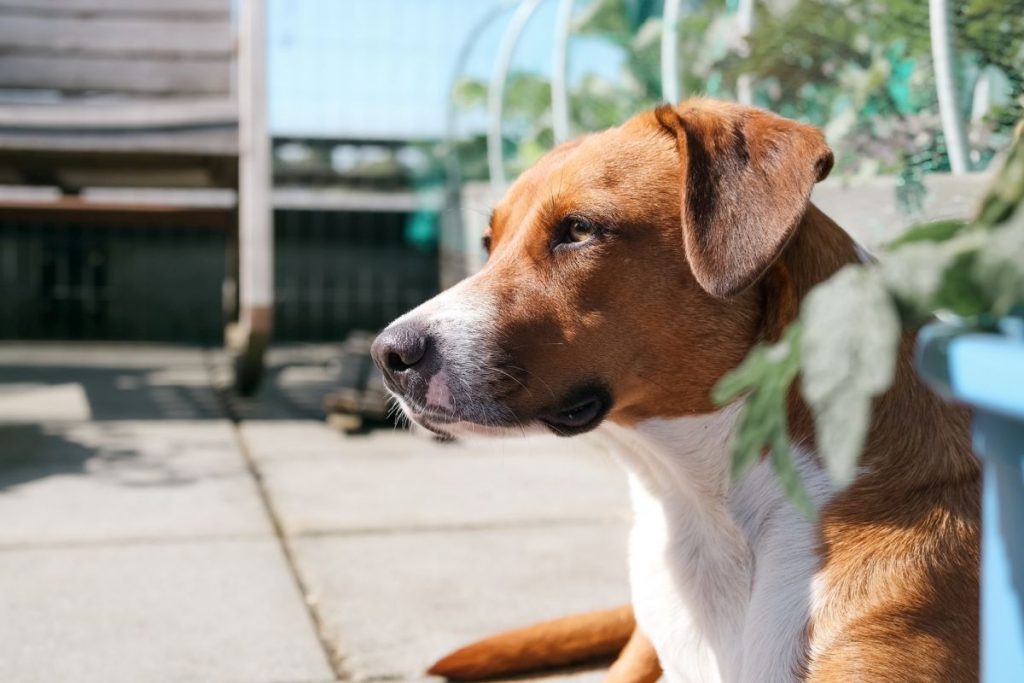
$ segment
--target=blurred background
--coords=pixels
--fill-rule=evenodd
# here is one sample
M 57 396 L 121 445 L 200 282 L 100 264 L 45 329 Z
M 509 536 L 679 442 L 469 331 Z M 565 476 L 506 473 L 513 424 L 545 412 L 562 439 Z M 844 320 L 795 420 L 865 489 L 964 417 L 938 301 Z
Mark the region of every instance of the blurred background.
M 498 628 L 626 599 L 621 537 L 628 514 L 620 477 L 597 444 L 541 441 L 444 445 L 391 430 L 382 388 L 366 353 L 373 331 L 481 266 L 480 238 L 490 209 L 516 175 L 559 141 L 620 123 L 641 109 L 699 94 L 754 104 L 822 127 L 836 155 L 836 167 L 813 200 L 867 245 L 880 245 L 914 222 L 968 216 L 1024 107 L 1024 2 L 1014 0 L 0 0 L 0 520 L 1 680 L 417 680 L 433 655 Z

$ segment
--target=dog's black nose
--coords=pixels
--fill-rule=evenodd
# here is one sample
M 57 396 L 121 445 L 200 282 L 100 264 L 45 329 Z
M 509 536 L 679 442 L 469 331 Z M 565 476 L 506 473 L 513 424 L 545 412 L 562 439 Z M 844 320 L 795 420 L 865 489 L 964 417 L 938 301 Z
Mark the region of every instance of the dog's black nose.
M 426 331 L 421 325 L 412 322 L 389 327 L 376 338 L 371 347 L 371 353 L 375 362 L 384 374 L 395 383 L 404 388 L 407 383 L 405 379 L 416 366 L 421 363 L 426 355 L 429 341 L 429 337 Z

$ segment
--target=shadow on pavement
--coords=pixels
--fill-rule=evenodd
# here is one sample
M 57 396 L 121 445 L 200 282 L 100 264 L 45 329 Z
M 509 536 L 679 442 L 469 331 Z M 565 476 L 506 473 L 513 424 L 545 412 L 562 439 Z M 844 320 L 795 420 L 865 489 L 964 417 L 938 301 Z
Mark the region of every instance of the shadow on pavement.
M 76 406 L 55 405 L 52 401 L 73 400 L 73 396 L 48 393 L 45 389 L 78 385 L 84 393 L 86 413 L 80 417 L 96 421 L 125 420 L 219 419 L 225 417 L 203 366 L 155 368 L 77 367 L 63 364 L 59 366 L 0 366 L 0 422 L 5 420 L 4 404 L 18 401 L 18 393 L 22 394 L 22 401 L 38 401 L 38 422 L 62 418 L 66 415 L 74 419 Z M 30 416 L 23 407 L 17 414 Z
M 203 445 L 196 437 L 182 441 L 166 434 L 160 435 L 158 447 L 139 448 L 139 435 L 128 427 L 110 423 L 85 425 L 54 424 L 46 425 L 0 425 L 0 491 L 34 480 L 57 475 L 88 475 L 96 480 L 134 488 L 182 486 L 196 481 L 195 473 L 189 473 L 176 465 L 175 455 Z M 162 457 L 153 457 L 156 450 Z

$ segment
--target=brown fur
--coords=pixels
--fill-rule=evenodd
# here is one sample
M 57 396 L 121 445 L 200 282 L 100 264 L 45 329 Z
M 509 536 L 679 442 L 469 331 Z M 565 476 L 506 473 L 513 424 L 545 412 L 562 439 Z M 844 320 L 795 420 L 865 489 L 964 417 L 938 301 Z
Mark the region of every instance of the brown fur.
M 522 176 L 497 208 L 492 225 L 490 262 L 476 284 L 501 301 L 501 344 L 509 355 L 508 370 L 523 387 L 509 386 L 503 399 L 526 421 L 582 378 L 595 377 L 608 384 L 615 403 L 607 418 L 625 426 L 653 417 L 672 417 L 713 411 L 710 390 L 758 341 L 777 338 L 811 288 L 857 257 L 852 239 L 807 200 L 813 183 L 828 173 L 832 157 L 817 130 L 760 111 L 701 99 L 639 115 L 620 127 L 559 147 Z M 808 628 L 808 659 L 803 677 L 809 681 L 972 681 L 978 677 L 979 469 L 970 449 L 967 414 L 932 395 L 917 378 L 911 362 L 912 337 L 903 342 L 894 386 L 878 400 L 862 462 L 866 472 L 821 511 L 821 604 Z M 608 229 L 598 242 L 573 253 L 554 253 L 550 237 L 562 220 L 578 213 Z M 797 442 L 814 443 L 810 414 L 795 389 L 790 397 L 791 430 Z

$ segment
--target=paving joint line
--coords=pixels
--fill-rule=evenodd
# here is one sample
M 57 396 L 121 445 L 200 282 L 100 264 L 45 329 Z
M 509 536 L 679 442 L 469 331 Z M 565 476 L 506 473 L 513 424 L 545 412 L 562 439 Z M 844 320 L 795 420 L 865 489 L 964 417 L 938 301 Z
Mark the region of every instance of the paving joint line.
M 264 476 L 250 450 L 240 427 L 244 419 L 234 408 L 228 395 L 230 388 L 225 388 L 218 385 L 216 373 L 216 364 L 211 350 L 204 349 L 203 360 L 210 385 L 225 416 L 231 422 L 233 437 L 245 463 L 246 468 L 253 480 L 263 508 L 270 521 L 274 535 L 282 552 L 288 568 L 313 627 L 320 646 L 329 667 L 336 680 L 341 681 L 351 680 L 343 664 L 343 656 L 335 647 L 327 636 L 325 626 L 316 608 L 308 585 L 302 576 L 291 543 L 278 514 L 265 482 Z

